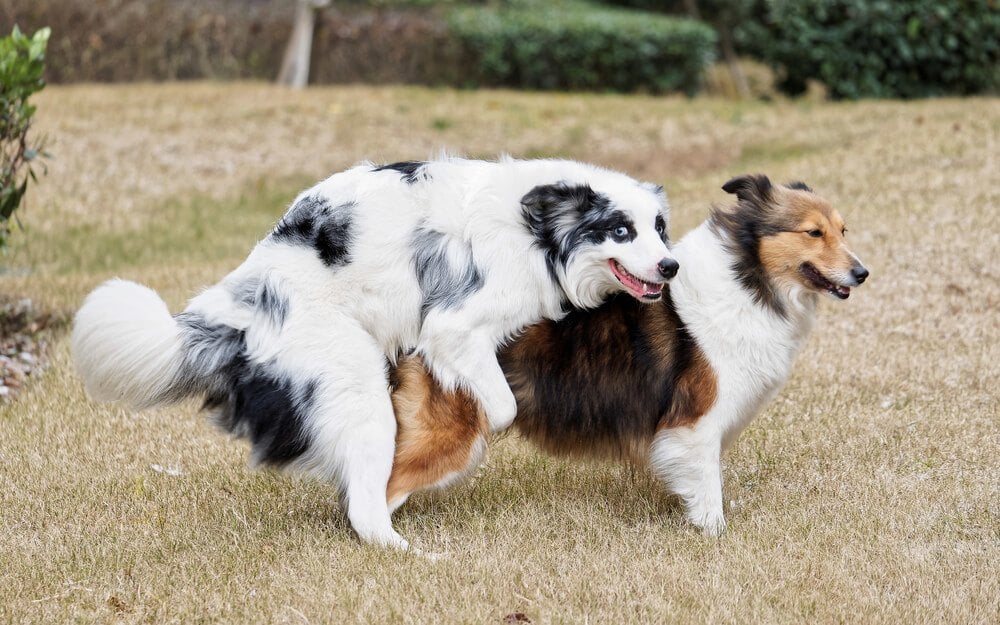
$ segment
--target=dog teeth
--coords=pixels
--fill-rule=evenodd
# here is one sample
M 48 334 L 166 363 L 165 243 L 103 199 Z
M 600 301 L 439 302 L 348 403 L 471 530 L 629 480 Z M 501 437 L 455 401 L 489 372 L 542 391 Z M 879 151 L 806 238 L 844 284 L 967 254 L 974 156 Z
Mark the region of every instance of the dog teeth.
M 662 293 L 663 284 L 647 282 L 639 278 L 627 270 L 622 264 L 613 259 L 613 268 L 617 271 L 617 276 L 621 283 L 633 291 L 633 296 L 646 298 L 657 297 Z
M 850 294 L 850 288 L 845 286 L 835 285 L 829 282 L 826 290 L 842 299 L 846 299 Z

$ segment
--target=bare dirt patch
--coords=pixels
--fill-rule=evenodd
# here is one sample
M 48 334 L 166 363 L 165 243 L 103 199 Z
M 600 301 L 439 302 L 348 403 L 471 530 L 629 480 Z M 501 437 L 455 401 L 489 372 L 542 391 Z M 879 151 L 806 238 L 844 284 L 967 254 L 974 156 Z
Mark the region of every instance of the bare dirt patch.
M 49 342 L 67 327 L 68 314 L 64 313 L 56 313 L 37 310 L 30 299 L 12 299 L 0 293 L 0 402 L 11 402 L 19 393 L 29 379 L 38 377 L 47 365 Z

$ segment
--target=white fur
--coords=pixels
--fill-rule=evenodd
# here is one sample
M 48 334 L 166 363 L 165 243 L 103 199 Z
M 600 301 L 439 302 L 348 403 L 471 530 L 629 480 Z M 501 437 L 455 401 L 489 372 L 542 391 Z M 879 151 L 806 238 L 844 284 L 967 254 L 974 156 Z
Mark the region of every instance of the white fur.
M 813 325 L 817 295 L 795 287 L 780 294 L 788 312 L 784 318 L 753 300 L 752 294 L 735 280 L 732 269 L 733 259 L 707 221 L 684 237 L 672 250 L 681 267 L 670 288 L 678 314 L 708 359 L 717 377 L 718 396 L 715 405 L 691 427 L 672 428 L 661 431 L 653 442 L 650 461 L 654 471 L 684 501 L 689 520 L 710 535 L 717 535 L 725 529 L 723 506 L 720 455 L 746 425 L 787 381 L 794 359 Z
M 91 397 L 101 401 L 125 401 L 138 409 L 156 404 L 172 383 L 174 374 L 181 366 L 180 330 L 165 304 L 154 291 L 138 284 L 122 280 L 110 280 L 89 294 L 76 316 L 72 336 L 76 366 Z
M 302 193 L 298 199 L 320 196 L 334 206 L 351 203 L 350 263 L 333 267 L 323 264 L 314 248 L 268 237 L 256 246 L 244 263 L 217 284 L 191 300 L 185 312 L 212 324 L 243 332 L 247 361 L 288 382 L 293 401 L 309 401 L 309 451 L 292 461 L 291 468 L 338 483 L 351 524 L 363 540 L 405 548 L 408 543 L 393 530 L 384 493 L 392 465 L 396 424 L 387 387 L 387 366 L 399 353 L 416 348 L 424 357 L 433 375 L 449 389 L 460 385 L 472 391 L 482 403 L 492 428 L 505 429 L 515 417 L 515 401 L 495 357 L 496 347 L 530 323 L 563 315 L 563 302 L 590 308 L 622 288 L 607 264 L 612 257 L 643 280 L 658 282 L 656 264 L 670 254 L 653 227 L 656 215 L 666 217 L 665 198 L 627 176 L 580 163 L 553 160 L 489 162 L 446 159 L 429 162 L 413 184 L 402 179 L 398 170 L 375 171 L 369 163 L 335 175 Z M 204 390 L 193 370 L 212 370 L 211 359 L 233 356 L 209 343 L 185 351 L 181 327 L 155 293 L 134 283 L 111 281 L 90 295 L 77 315 L 72 341 L 77 365 L 93 397 L 145 407 Z M 521 200 L 533 187 L 561 182 L 590 185 L 632 220 L 637 236 L 629 243 L 581 244 L 554 283 L 542 249 L 523 221 Z M 482 275 L 482 286 L 451 306 L 423 308 L 424 295 L 415 277 L 413 245 L 416 232 L 429 229 L 440 235 L 445 257 L 458 268 L 474 262 Z M 287 300 L 287 315 L 281 320 L 241 302 L 239 294 L 249 283 Z

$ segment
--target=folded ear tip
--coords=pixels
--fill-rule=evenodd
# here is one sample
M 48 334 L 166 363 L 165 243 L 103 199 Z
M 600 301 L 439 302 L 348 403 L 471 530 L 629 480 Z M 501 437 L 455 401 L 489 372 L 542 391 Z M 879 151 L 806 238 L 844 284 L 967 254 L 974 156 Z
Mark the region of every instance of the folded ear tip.
M 722 186 L 722 190 L 728 193 L 736 194 L 739 199 L 766 198 L 770 193 L 772 186 L 771 182 L 767 176 L 762 174 L 756 174 L 752 175 L 745 175 L 732 178 Z

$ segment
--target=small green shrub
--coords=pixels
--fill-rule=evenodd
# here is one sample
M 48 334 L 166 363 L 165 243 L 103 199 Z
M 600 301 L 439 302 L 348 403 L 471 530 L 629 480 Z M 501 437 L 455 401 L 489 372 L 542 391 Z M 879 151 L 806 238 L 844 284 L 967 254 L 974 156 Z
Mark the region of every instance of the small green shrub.
M 28 98 L 46 86 L 43 78 L 45 53 L 50 32 L 48 28 L 39 29 L 32 37 L 25 36 L 15 25 L 9 36 L 0 38 L 0 248 L 5 247 L 10 233 L 10 222 L 23 200 L 29 180 L 37 182 L 34 166 L 38 157 L 47 156 L 40 141 L 31 142 L 28 135 L 36 108 L 28 102 Z
M 996 91 L 1000 85 L 1000 9 L 994 0 L 763 0 L 763 19 L 740 25 L 738 32 L 743 48 L 771 63 L 783 77 L 781 88 L 790 93 L 802 93 L 809 78 L 824 82 L 834 98 L 891 97 L 913 98 L 950 94 L 969 94 Z
M 654 92 L 682 91 L 691 94 L 700 88 L 704 70 L 711 63 L 716 40 L 714 31 L 706 25 L 692 20 L 584 5 L 567 4 L 553 6 L 478 8 L 458 9 L 449 15 L 449 26 L 468 58 L 475 60 L 469 86 L 487 85 L 539 89 L 600 90 L 628 91 L 643 90 Z

